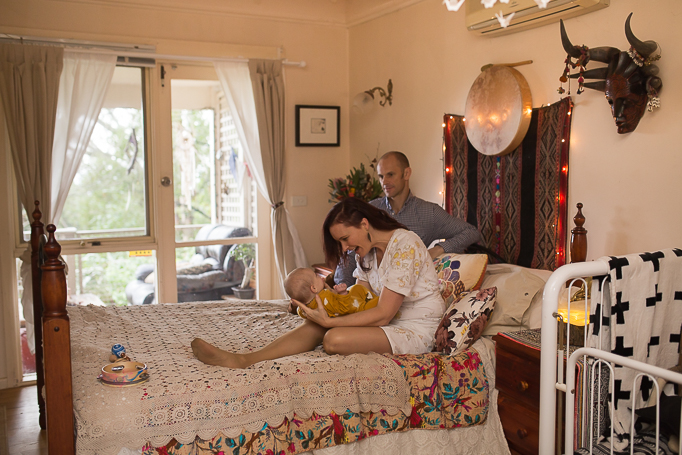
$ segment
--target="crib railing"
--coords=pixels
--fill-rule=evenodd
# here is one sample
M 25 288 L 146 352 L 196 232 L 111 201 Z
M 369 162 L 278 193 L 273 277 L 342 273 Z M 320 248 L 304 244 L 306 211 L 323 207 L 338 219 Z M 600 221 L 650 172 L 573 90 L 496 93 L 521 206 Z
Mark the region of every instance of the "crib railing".
M 556 392 L 566 388 L 563 378 L 563 362 L 559 363 L 557 359 L 558 322 L 555 314 L 557 313 L 560 295 L 567 282 L 582 277 L 604 275 L 609 272 L 608 265 L 600 261 L 592 261 L 565 265 L 556 270 L 547 281 L 543 293 L 541 344 L 541 363 L 539 431 L 539 454 L 544 455 L 551 455 L 555 452 L 556 398 Z M 572 439 L 571 434 L 567 428 L 566 439 Z
M 682 374 L 593 348 L 580 348 L 569 357 L 566 374 L 566 384 L 575 384 L 575 377 L 576 363 L 582 358 L 594 359 L 590 367 L 594 373 L 598 366 L 604 365 L 609 369 L 610 377 L 609 392 L 613 394 L 614 386 L 614 372 L 613 365 L 618 365 L 625 368 L 629 368 L 641 372 L 633 380 L 633 386 L 630 390 L 636 390 L 635 384 L 645 376 L 653 382 L 655 389 L 657 415 L 656 422 L 655 453 L 659 454 L 660 437 L 659 433 L 660 425 L 660 395 L 662 391 L 657 380 L 662 379 L 666 381 L 682 385 Z M 566 394 L 565 429 L 566 429 L 565 454 L 572 454 L 574 450 L 573 438 L 567 436 L 572 434 L 574 426 L 575 396 L 576 391 L 574 387 L 567 387 Z M 630 427 L 630 454 L 634 452 L 635 422 L 635 412 L 632 412 Z M 593 410 L 595 398 L 599 394 L 594 389 L 596 383 L 592 382 L 589 392 L 590 405 L 589 410 Z M 589 440 L 591 454 L 594 440 L 596 435 L 591 434 Z M 631 409 L 635 410 L 635 393 L 632 397 Z M 614 400 L 610 400 L 611 404 L 610 412 L 613 414 Z M 591 420 L 588 425 L 591 430 L 595 427 Z M 682 435 L 682 419 L 679 430 Z M 613 426 L 610 433 L 613 440 Z M 615 450 L 611 446 L 611 453 Z M 591 374 L 594 379 L 597 375 Z
M 634 380 L 647 376 L 656 384 L 657 398 L 661 397 L 656 378 L 682 385 L 682 374 L 677 373 L 593 348 L 579 348 L 569 357 L 564 375 L 564 349 L 558 345 L 558 323 L 557 319 L 560 297 L 566 288 L 566 283 L 585 282 L 582 277 L 604 276 L 609 273 L 608 264 L 602 261 L 595 261 L 564 265 L 554 272 L 546 283 L 543 294 L 541 347 L 540 417 L 539 428 L 539 454 L 544 455 L 551 455 L 561 450 L 556 444 L 555 433 L 557 418 L 557 391 L 565 392 L 565 445 L 563 454 L 574 454 L 575 399 L 576 393 L 576 363 L 581 360 L 583 364 L 582 374 L 586 374 L 594 380 L 597 376 L 593 369 L 603 365 L 612 371 L 615 364 L 641 372 Z M 582 380 L 585 389 L 582 396 L 594 400 L 594 381 L 591 385 Z M 568 352 L 568 344 L 570 324 L 566 324 L 566 352 Z M 591 401 L 582 408 L 591 411 L 595 404 Z M 614 374 L 610 373 L 610 390 L 613 391 Z M 630 449 L 633 448 L 632 440 L 635 432 L 631 429 Z M 658 440 L 660 436 L 656 433 L 656 453 L 658 453 Z M 569 312 L 571 311 L 570 294 L 567 296 Z M 595 435 L 591 434 L 588 440 L 592 444 Z M 591 421 L 586 423 L 592 432 L 593 426 Z M 587 307 L 587 291 L 583 305 Z M 576 308 L 583 302 L 574 302 Z M 631 425 L 634 426 L 634 411 Z M 587 326 L 584 335 L 587 339 Z M 660 410 L 658 399 L 656 405 Z M 612 408 L 614 400 L 610 400 Z

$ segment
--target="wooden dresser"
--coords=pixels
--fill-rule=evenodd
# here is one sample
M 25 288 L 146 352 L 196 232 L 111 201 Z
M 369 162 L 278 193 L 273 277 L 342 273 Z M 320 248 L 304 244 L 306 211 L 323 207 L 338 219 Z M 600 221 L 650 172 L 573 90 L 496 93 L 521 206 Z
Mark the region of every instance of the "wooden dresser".
M 538 455 L 539 435 L 540 357 L 540 351 L 503 336 L 498 335 L 493 338 L 496 343 L 496 387 L 499 391 L 498 402 L 499 412 L 505 435 L 512 454 Z
M 512 454 L 537 455 L 539 444 L 539 409 L 540 387 L 540 330 L 529 330 L 515 333 L 499 334 L 492 338 L 496 343 L 496 387 L 499 391 L 498 400 L 499 413 L 505 436 Z M 563 448 L 563 417 L 557 418 L 556 439 Z M 562 409 L 563 403 L 557 401 L 557 410 Z M 576 350 L 578 346 L 571 346 L 570 351 Z

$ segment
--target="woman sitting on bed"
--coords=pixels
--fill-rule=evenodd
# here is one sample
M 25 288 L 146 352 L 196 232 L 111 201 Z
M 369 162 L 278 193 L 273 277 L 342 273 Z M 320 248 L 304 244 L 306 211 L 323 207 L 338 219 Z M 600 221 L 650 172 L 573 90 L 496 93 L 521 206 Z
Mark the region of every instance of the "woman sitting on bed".
M 242 354 L 231 353 L 217 348 L 198 338 L 192 341 L 192 348 L 196 357 L 204 363 L 235 368 L 244 368 L 261 361 L 270 360 L 313 350 L 321 343 L 328 354 L 378 353 L 417 354 L 431 351 L 434 333 L 446 308 L 439 291 L 437 275 L 427 250 L 420 238 L 382 210 L 355 198 L 348 198 L 332 207 L 323 224 L 324 250 L 327 264 L 337 264 L 344 251 L 353 250 L 356 254 L 358 266 L 354 273 L 359 283 L 379 296 L 379 302 L 375 308 L 330 319 L 318 295 L 317 309 L 308 308 L 304 303 L 291 299 L 307 318 L 300 326 L 278 338 L 258 351 Z

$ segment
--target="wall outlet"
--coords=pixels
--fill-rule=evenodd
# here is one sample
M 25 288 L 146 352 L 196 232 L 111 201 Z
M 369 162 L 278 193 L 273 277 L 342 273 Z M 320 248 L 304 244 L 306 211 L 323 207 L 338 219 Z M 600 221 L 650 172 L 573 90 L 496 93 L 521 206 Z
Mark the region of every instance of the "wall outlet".
M 291 201 L 291 205 L 292 207 L 296 207 L 307 206 L 307 196 L 292 196 Z

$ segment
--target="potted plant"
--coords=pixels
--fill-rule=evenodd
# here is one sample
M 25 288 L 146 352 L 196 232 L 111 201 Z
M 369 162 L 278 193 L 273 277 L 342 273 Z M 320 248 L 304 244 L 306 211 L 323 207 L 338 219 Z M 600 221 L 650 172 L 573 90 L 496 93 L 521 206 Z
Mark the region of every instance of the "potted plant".
M 328 187 L 330 188 L 329 193 L 331 197 L 328 202 L 336 203 L 350 197 L 355 197 L 367 202 L 382 195 L 382 190 L 380 182 L 372 175 L 367 172 L 362 162 L 359 169 L 353 167 L 348 175 L 344 178 L 329 179 Z M 376 158 L 370 165 L 371 169 L 375 169 Z
M 255 244 L 251 243 L 243 243 L 235 246 L 231 252 L 235 260 L 243 261 L 242 262 L 245 268 L 244 277 L 240 286 L 236 286 L 232 287 L 233 292 L 236 297 L 242 299 L 252 299 L 255 293 L 255 289 L 250 287 L 249 285 L 254 273 L 255 269 L 254 263 L 255 259 Z

